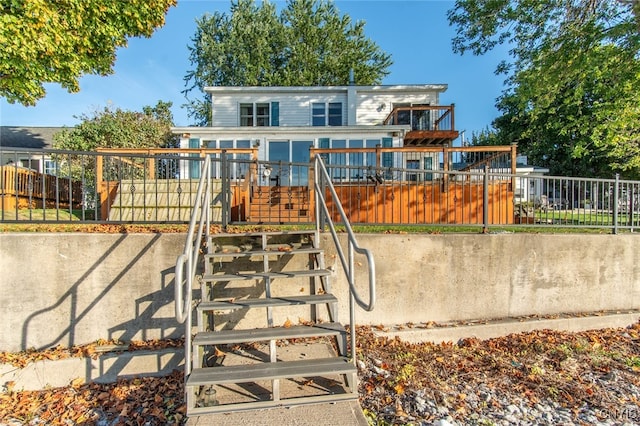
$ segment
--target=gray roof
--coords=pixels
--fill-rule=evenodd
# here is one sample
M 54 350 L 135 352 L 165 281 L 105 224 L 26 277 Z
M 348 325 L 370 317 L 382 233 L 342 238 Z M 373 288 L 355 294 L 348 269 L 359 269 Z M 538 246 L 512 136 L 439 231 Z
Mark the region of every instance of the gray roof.
M 0 126 L 0 148 L 33 148 L 38 149 L 53 148 L 53 135 L 63 129 L 63 127 L 31 127 L 9 126 Z

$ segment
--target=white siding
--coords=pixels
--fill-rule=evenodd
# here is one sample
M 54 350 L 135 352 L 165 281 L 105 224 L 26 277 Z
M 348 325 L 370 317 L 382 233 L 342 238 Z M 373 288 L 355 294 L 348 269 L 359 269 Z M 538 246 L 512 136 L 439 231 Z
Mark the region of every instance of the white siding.
M 214 96 L 212 104 L 213 111 L 212 118 L 212 127 L 235 127 L 239 125 L 239 115 L 237 109 L 238 102 L 234 97 L 228 96 Z
M 438 105 L 440 92 L 446 90 L 446 86 L 441 85 L 425 86 L 412 86 L 346 86 L 326 87 L 246 88 L 211 88 L 213 103 L 213 116 L 212 127 L 239 127 L 239 103 L 262 103 L 279 102 L 279 125 L 283 127 L 311 126 L 311 105 L 315 102 L 341 102 L 343 106 L 343 125 L 348 125 L 349 101 L 354 102 L 355 120 L 354 125 L 380 125 L 396 104 L 423 104 Z M 350 100 L 348 93 L 355 94 Z
M 306 94 L 274 93 L 261 95 L 251 94 L 244 95 L 238 94 L 227 95 L 219 94 L 214 95 L 213 104 L 213 114 L 212 127 L 239 127 L 239 104 L 244 103 L 264 103 L 279 102 L 279 126 L 311 126 L 311 105 L 315 102 L 343 102 L 343 125 L 346 125 L 347 105 L 346 93 L 314 93 Z
M 438 99 L 438 95 L 436 91 L 429 93 L 402 93 L 390 94 L 366 92 L 360 92 L 357 96 L 357 125 L 379 125 L 389 114 L 392 111 L 394 104 L 404 103 L 413 104 L 424 104 L 437 105 Z

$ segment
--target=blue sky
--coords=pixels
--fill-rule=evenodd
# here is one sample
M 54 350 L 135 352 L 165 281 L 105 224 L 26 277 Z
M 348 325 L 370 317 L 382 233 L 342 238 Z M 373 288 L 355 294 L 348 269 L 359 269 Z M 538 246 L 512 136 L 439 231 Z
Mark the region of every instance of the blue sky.
M 334 1 L 338 9 L 355 20 L 365 20 L 365 33 L 386 52 L 391 54 L 394 63 L 382 84 L 448 84 L 448 91 L 441 95 L 440 103 L 444 105 L 455 103 L 456 128 L 460 131 L 466 130 L 466 137 L 487 127 L 496 116 L 495 101 L 502 91 L 504 77 L 494 75 L 495 66 L 505 57 L 505 48 L 481 57 L 455 55 L 450 48 L 454 30 L 447 25 L 446 13 L 454 4 L 452 0 L 374 1 Z M 151 38 L 130 39 L 129 46 L 118 51 L 113 74 L 105 77 L 87 76 L 80 79 L 80 93 L 70 94 L 55 84 L 46 85 L 47 96 L 34 107 L 25 107 L 0 100 L 0 124 L 20 126 L 72 126 L 78 122 L 77 117 L 110 105 L 131 110 L 141 110 L 144 105 L 154 105 L 160 100 L 173 102 L 173 112 L 176 125 L 183 126 L 191 124 L 184 108 L 185 98 L 181 92 L 184 88 L 183 78 L 190 66 L 187 47 L 195 31 L 195 19 L 208 12 L 228 11 L 230 2 L 226 0 L 178 0 L 178 6 L 168 11 L 165 26 L 157 30 Z M 284 1 L 277 1 L 280 7 Z

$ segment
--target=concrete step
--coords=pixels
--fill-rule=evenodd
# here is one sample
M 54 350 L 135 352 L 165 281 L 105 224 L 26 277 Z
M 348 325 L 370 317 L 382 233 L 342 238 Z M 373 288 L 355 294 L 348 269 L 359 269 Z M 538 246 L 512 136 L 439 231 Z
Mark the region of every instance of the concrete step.
M 285 407 L 272 405 L 265 407 L 269 409 L 258 409 L 250 411 L 245 410 L 239 411 L 221 410 L 216 413 L 189 416 L 186 426 L 226 426 L 249 425 L 285 425 L 308 426 L 368 426 L 368 422 L 358 402 L 353 400 L 341 401 L 333 400 L 329 402 L 319 401 L 313 404 L 309 403 L 296 406 L 289 404 Z M 197 408 L 196 410 L 204 411 L 204 408 Z

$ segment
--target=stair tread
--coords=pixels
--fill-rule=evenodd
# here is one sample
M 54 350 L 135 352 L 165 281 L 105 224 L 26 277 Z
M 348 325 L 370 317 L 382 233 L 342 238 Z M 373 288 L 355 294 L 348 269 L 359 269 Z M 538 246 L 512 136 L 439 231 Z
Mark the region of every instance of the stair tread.
M 204 256 L 208 258 L 217 257 L 246 257 L 262 255 L 282 255 L 305 254 L 319 254 L 324 250 L 316 248 L 310 247 L 308 248 L 293 248 L 290 250 L 252 250 L 232 252 L 221 252 L 209 253 Z
M 333 336 L 346 333 L 345 329 L 343 325 L 339 323 L 330 322 L 328 323 L 320 323 L 312 325 L 298 325 L 287 327 L 275 327 L 241 330 L 223 330 L 212 332 L 198 332 L 193 340 L 193 345 L 212 345 L 262 341 L 299 338 L 327 336 Z
M 254 237 L 259 237 L 263 235 L 270 236 L 287 236 L 306 235 L 313 234 L 317 231 L 313 230 L 294 230 L 290 231 L 276 231 L 254 232 L 232 233 L 223 233 L 211 234 L 210 237 L 212 239 L 221 238 Z
M 331 271 L 327 269 L 314 269 L 312 270 L 300 270 L 282 271 L 260 272 L 253 272 L 229 274 L 221 274 L 217 275 L 213 274 L 208 274 L 203 276 L 203 281 L 210 282 L 240 280 L 246 280 L 268 278 L 283 278 L 306 277 L 314 277 L 327 276 L 331 274 Z
M 187 380 L 186 386 L 196 386 L 220 383 L 241 383 L 282 378 L 321 376 L 331 374 L 349 374 L 357 371 L 355 366 L 345 357 L 333 357 L 307 360 L 283 361 L 278 362 L 202 368 L 193 369 Z
M 337 298 L 330 294 L 322 294 L 320 295 L 292 296 L 255 299 L 250 299 L 210 301 L 201 302 L 198 306 L 198 311 L 252 308 L 284 306 L 312 304 L 332 303 L 337 302 Z

